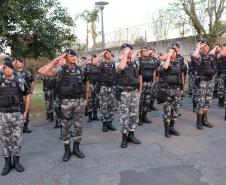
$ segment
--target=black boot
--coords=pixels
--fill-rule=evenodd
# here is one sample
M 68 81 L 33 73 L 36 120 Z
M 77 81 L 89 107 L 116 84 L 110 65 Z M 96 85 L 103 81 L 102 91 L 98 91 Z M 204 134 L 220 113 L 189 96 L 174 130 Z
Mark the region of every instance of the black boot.
M 198 129 L 203 129 L 202 116 L 202 114 L 197 114 L 197 121 L 196 125 Z
M 99 121 L 99 119 L 97 115 L 97 111 L 93 111 L 93 115 L 92 119 L 96 121 Z
M 57 118 L 55 121 L 55 126 L 52 128 L 56 129 L 60 127 L 60 122 Z
M 197 104 L 196 102 L 193 102 L 193 112 L 197 111 L 196 110 Z
M 127 148 L 127 141 L 128 143 L 127 139 L 127 137 L 128 139 L 127 134 L 122 134 L 122 137 L 121 148 Z
M 165 137 L 170 138 L 171 137 L 170 126 L 168 123 L 169 122 L 164 122 L 165 132 Z
M 170 131 L 171 135 L 180 136 L 180 133 L 176 130 L 174 126 L 175 124 L 176 123 L 172 120 L 171 119 L 170 126 Z
M 27 120 L 24 124 L 23 129 L 23 133 L 31 133 L 31 131 L 28 127 L 28 122 Z
M 66 162 L 70 160 L 71 152 L 70 148 L 70 144 L 65 144 L 64 146 L 65 152 L 63 156 L 63 161 Z
M 211 128 L 214 126 L 212 124 L 208 122 L 207 118 L 207 114 L 202 114 L 202 122 L 203 126 L 205 126 Z
M 154 101 L 151 101 L 150 104 L 150 110 L 154 111 L 158 111 L 158 109 L 154 107 Z
M 50 120 L 49 119 L 50 116 L 48 115 L 50 114 L 46 112 L 46 120 Z
M 54 120 L 54 116 L 52 111 L 50 114 L 49 112 L 49 122 L 53 122 Z
M 88 118 L 87 122 L 92 122 L 93 118 L 92 120 L 92 112 L 89 112 L 88 114 Z
M 5 164 L 1 173 L 2 176 L 4 176 L 8 174 L 11 170 L 13 166 L 12 165 L 11 157 L 5 157 Z
M 224 96 L 223 98 L 219 98 L 219 102 L 218 103 L 219 107 L 224 107 Z
M 108 130 L 115 131 L 116 131 L 116 129 L 113 125 L 112 122 L 108 122 Z
M 103 126 L 102 130 L 103 132 L 107 132 L 108 130 L 108 123 L 107 122 L 103 122 Z
M 141 144 L 141 141 L 137 139 L 134 135 L 134 131 L 129 131 L 128 137 L 127 141 L 130 142 L 134 143 L 135 144 Z
M 143 119 L 142 121 L 143 113 L 139 113 L 139 121 L 138 125 L 143 125 Z
M 147 123 L 151 123 L 151 120 L 147 118 L 147 113 L 145 111 L 142 115 L 142 122 Z
M 18 171 L 16 172 L 23 172 L 24 170 L 23 164 L 22 166 L 19 161 L 20 159 L 20 157 L 18 156 L 13 156 L 13 164 L 14 168 Z
M 73 149 L 73 154 L 77 156 L 79 158 L 84 158 L 85 156 L 81 150 L 79 149 L 79 145 L 80 143 L 78 142 L 74 142 Z

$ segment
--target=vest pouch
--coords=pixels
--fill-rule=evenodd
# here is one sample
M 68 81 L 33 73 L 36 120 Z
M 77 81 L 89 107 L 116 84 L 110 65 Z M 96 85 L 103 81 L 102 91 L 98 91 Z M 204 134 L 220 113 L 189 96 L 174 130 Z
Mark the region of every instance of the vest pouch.
M 8 97 L 0 97 L 0 103 L 1 101 L 0 107 L 9 108 L 10 107 L 10 103 Z
M 179 80 L 177 75 L 168 75 L 164 77 L 164 79 L 167 83 L 178 84 L 179 84 Z
M 72 96 L 73 94 L 73 89 L 74 91 L 73 84 L 69 84 L 68 86 L 64 86 L 62 87 L 61 85 L 60 90 L 61 94 L 63 97 L 68 96 Z

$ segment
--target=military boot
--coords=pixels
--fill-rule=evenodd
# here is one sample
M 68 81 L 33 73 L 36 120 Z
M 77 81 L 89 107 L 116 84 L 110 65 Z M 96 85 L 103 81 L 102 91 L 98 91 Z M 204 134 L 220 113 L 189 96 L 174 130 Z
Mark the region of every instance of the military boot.
M 97 111 L 93 111 L 93 115 L 92 119 L 96 121 L 99 121 L 99 119 L 97 115 Z
M 134 131 L 129 131 L 128 137 L 127 141 L 130 142 L 134 143 L 135 144 L 141 144 L 141 141 L 137 139 L 134 135 Z
M 171 135 L 180 136 L 180 133 L 176 130 L 174 126 L 175 124 L 175 123 L 172 119 L 170 122 L 170 131 Z
M 18 171 L 16 172 L 23 172 L 24 170 L 24 168 L 22 164 L 20 164 L 20 157 L 18 156 L 13 156 L 13 164 L 14 168 Z
M 70 160 L 71 152 L 70 148 L 70 144 L 64 144 L 65 153 L 64 153 L 63 157 L 63 161 L 66 162 Z
M 152 121 L 151 120 L 147 118 L 147 113 L 145 111 L 142 115 L 142 122 L 147 123 L 151 123 Z
M 107 122 L 103 122 L 103 126 L 102 131 L 104 132 L 108 132 L 108 123 Z
M 11 157 L 5 157 L 5 164 L 1 173 L 2 176 L 4 176 L 8 174 L 11 170 L 13 168 L 12 164 Z
M 154 111 L 158 111 L 158 109 L 154 107 L 154 101 L 151 101 L 150 104 L 150 110 Z
M 198 129 L 203 129 L 202 116 L 202 114 L 197 114 L 197 121 L 196 125 Z
M 164 121 L 165 133 L 165 137 L 170 138 L 171 137 L 170 126 L 168 122 Z
M 139 120 L 138 125 L 143 125 L 143 119 L 142 121 L 143 113 L 139 113 Z
M 219 107 L 224 107 L 224 97 L 222 98 L 217 99 L 220 101 L 218 103 Z
M 196 110 L 197 104 L 196 102 L 193 102 L 193 112 L 197 111 Z
M 127 141 L 128 143 L 127 138 L 128 140 L 127 134 L 123 133 L 125 134 L 122 134 L 122 137 L 121 148 L 127 148 Z
M 74 142 L 73 147 L 73 152 L 71 152 L 79 158 L 84 158 L 85 156 L 81 150 L 79 148 L 79 144 L 81 143 L 77 142 Z
M 92 122 L 93 118 L 92 120 L 92 112 L 88 112 L 88 118 L 87 122 Z
M 212 124 L 208 122 L 207 118 L 207 114 L 202 114 L 202 122 L 203 126 L 211 128 L 214 126 Z
M 49 122 L 53 122 L 54 120 L 54 115 L 52 111 L 50 114 L 49 112 Z
M 28 127 L 28 122 L 27 120 L 24 124 L 23 129 L 23 133 L 31 133 L 32 132 Z
M 116 131 L 116 129 L 113 125 L 111 121 L 109 121 L 108 124 L 108 130 L 115 131 Z
M 60 127 L 60 122 L 57 118 L 55 121 L 55 126 L 52 128 L 56 129 Z

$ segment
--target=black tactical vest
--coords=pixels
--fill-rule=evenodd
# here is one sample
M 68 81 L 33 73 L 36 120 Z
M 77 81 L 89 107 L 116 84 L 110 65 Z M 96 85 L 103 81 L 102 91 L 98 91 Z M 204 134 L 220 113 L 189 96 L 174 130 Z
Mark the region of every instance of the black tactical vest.
M 59 95 L 61 99 L 76 99 L 81 97 L 84 98 L 85 96 L 85 86 L 83 82 L 84 75 L 82 70 L 80 67 L 76 66 L 72 67 L 74 68 L 69 69 L 67 65 L 63 65 L 62 68 L 62 70 L 60 74 L 58 84 L 59 82 Z
M 88 79 L 91 83 L 95 83 L 99 81 L 99 71 L 100 71 L 99 67 L 93 64 L 88 64 L 87 67 L 87 73 Z
M 206 77 L 211 78 L 213 77 L 215 73 L 214 64 L 212 59 L 209 55 L 205 54 L 201 54 L 200 64 L 197 67 L 197 75 L 200 76 L 204 76 Z
M 142 61 L 144 60 L 140 59 L 140 68 L 142 76 L 144 82 L 148 82 L 153 81 L 153 75 L 155 68 L 155 63 L 151 60 L 148 58 L 147 61 Z
M 181 74 L 182 68 L 180 67 L 182 67 L 179 61 L 177 60 L 169 64 L 169 66 L 167 70 L 163 70 L 162 72 L 163 82 L 170 84 L 176 84 L 181 85 L 182 83 L 182 79 Z
M 6 82 L 5 78 L 0 78 L 0 107 L 3 108 L 21 108 L 21 107 L 23 103 L 23 95 L 21 89 L 20 91 L 19 81 L 17 77 L 16 79 L 15 75 L 13 80 L 6 83 Z
M 115 83 L 116 81 L 116 72 L 115 65 L 114 63 L 110 63 L 105 61 L 102 61 L 100 64 L 100 69 L 99 78 L 100 82 L 104 84 L 111 85 Z
M 226 73 L 226 57 L 219 59 L 219 63 L 218 61 L 217 67 L 218 71 L 220 71 Z
M 136 63 L 135 62 L 131 62 L 126 65 L 125 70 L 118 73 L 117 74 L 117 85 L 125 87 L 132 86 L 138 86 L 139 84 L 138 78 L 139 74 L 138 67 Z

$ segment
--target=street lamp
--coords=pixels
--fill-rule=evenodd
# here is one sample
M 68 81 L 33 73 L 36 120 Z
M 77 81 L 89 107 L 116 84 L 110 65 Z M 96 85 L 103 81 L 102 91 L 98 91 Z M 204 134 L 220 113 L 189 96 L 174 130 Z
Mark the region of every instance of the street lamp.
M 103 13 L 104 7 L 110 3 L 103 1 L 98 1 L 100 2 L 95 2 L 95 5 L 99 7 L 101 11 L 101 19 L 102 33 L 102 49 L 106 48 L 105 47 L 105 41 L 104 32 L 104 28 Z

